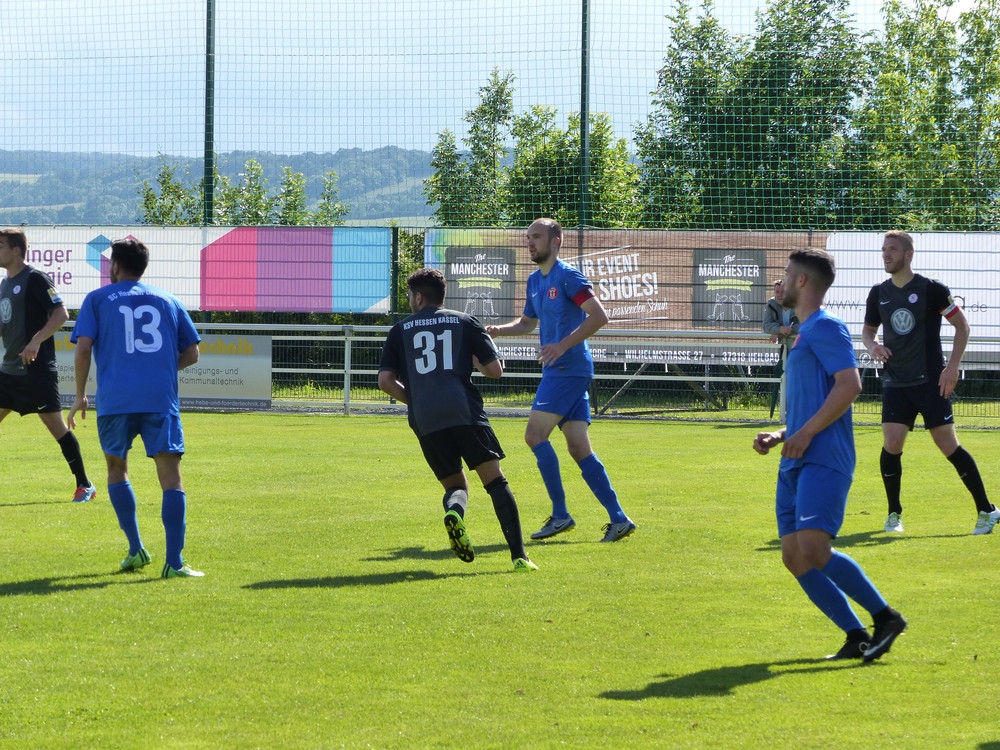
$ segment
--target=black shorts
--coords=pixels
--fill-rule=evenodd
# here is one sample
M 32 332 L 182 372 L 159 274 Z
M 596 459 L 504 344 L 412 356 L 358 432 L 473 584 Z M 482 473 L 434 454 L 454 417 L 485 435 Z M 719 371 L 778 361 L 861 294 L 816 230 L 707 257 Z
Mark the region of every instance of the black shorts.
M 58 373 L 54 370 L 41 368 L 23 376 L 15 376 L 0 372 L 0 409 L 9 409 L 17 412 L 21 415 L 49 413 L 63 411 L 59 390 Z
M 918 413 L 923 415 L 925 427 L 929 429 L 948 424 L 954 424 L 954 417 L 950 398 L 941 397 L 938 383 L 929 382 L 921 385 L 898 387 L 884 387 L 882 405 L 882 423 L 891 423 L 906 424 L 912 431 Z
M 460 472 L 462 468 L 461 462 L 463 458 L 471 471 L 478 466 L 489 461 L 503 459 L 505 455 L 490 425 L 474 425 L 447 428 L 418 438 L 422 451 L 429 466 L 439 480 Z

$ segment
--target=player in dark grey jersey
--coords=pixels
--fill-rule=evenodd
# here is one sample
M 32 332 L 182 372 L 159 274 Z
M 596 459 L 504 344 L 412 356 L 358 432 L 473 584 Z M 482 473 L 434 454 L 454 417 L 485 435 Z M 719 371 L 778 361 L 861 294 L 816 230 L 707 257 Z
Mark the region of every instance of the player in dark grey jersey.
M 444 521 L 453 551 L 462 561 L 473 562 L 475 554 L 464 523 L 469 486 L 461 461 L 476 472 L 491 498 L 516 571 L 537 570 L 525 552 L 517 503 L 498 462 L 505 456 L 485 413 L 482 397 L 470 378 L 474 366 L 485 376 L 496 379 L 502 376 L 503 366 L 492 341 L 481 323 L 470 315 L 443 307 L 446 283 L 439 270 L 426 268 L 415 271 L 407 280 L 409 305 L 414 313 L 392 327 L 384 344 L 379 371 L 379 388 L 408 407 L 409 424 L 417 437 L 428 464 L 444 488 Z
M 6 277 L 0 281 L 0 328 L 5 350 L 0 369 L 0 422 L 14 410 L 21 415 L 36 413 L 58 444 L 76 480 L 75 502 L 87 502 L 95 497 L 96 489 L 87 476 L 77 438 L 69 429 L 63 416 L 59 389 L 53 336 L 69 318 L 68 312 L 49 276 L 25 263 L 27 241 L 25 233 L 19 229 L 2 229 L 0 233 L 0 268 L 6 269 Z
M 884 364 L 882 422 L 884 440 L 880 465 L 888 502 L 888 513 L 884 531 L 902 532 L 900 493 L 902 468 L 901 457 L 907 434 L 914 427 L 916 416 L 921 413 L 934 442 L 953 465 L 975 500 L 978 516 L 973 535 L 990 534 L 1000 517 L 1000 511 L 989 501 L 975 459 L 958 443 L 950 397 L 959 379 L 959 368 L 970 334 L 968 321 L 944 284 L 913 272 L 911 266 L 914 249 L 911 236 L 901 231 L 889 231 L 884 237 L 882 256 L 885 269 L 891 278 L 873 287 L 868 295 L 862 339 L 873 359 Z M 955 328 L 951 355 L 945 365 L 940 335 L 942 317 Z M 877 339 L 880 326 L 883 332 L 883 341 Z

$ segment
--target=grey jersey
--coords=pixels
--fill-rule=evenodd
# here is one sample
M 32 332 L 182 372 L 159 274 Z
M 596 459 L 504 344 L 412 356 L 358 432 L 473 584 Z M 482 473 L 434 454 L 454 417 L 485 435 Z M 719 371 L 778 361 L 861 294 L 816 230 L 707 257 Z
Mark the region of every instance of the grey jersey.
M 478 319 L 464 313 L 443 308 L 428 307 L 400 321 L 389 332 L 383 350 L 380 369 L 394 372 L 407 391 L 409 424 L 417 435 L 422 436 L 450 427 L 465 425 L 489 425 L 481 395 L 471 380 L 473 354 L 485 365 L 498 358 L 493 342 Z
M 0 324 L 5 351 L 0 371 L 10 375 L 27 375 L 28 369 L 21 361 L 20 354 L 29 340 L 45 326 L 52 311 L 64 303 L 48 275 L 31 266 L 27 266 L 14 277 L 0 279 Z M 52 337 L 41 343 L 36 361 L 30 366 L 55 370 L 55 347 Z

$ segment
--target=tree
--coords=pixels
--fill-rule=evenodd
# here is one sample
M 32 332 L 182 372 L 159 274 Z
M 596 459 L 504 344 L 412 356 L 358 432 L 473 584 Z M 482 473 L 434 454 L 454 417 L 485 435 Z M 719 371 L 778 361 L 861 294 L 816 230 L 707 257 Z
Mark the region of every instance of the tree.
M 638 154 L 642 163 L 644 214 L 646 225 L 718 228 L 817 228 L 837 225 L 845 138 L 850 131 L 850 103 L 860 89 L 863 51 L 846 10 L 846 0 L 771 0 L 758 15 L 756 37 L 751 41 L 728 34 L 712 16 L 712 4 L 707 2 L 698 23 L 691 22 L 691 6 L 685 1 L 680 3 L 648 121 L 637 133 Z
M 438 137 L 437 143 L 432 151 L 431 166 L 434 172 L 425 182 L 425 192 L 429 205 L 438 204 L 433 214 L 443 226 L 476 226 L 475 214 L 467 197 L 470 192 L 470 179 L 468 166 L 463 160 L 458 151 L 454 134 L 446 128 Z
M 293 171 L 291 167 L 285 165 L 282 170 L 282 183 L 278 194 L 273 201 L 275 224 L 287 226 L 298 226 L 310 224 L 311 216 L 307 209 L 306 190 L 306 181 L 303 173 Z
M 469 150 L 465 157 L 459 152 L 454 134 L 447 129 L 440 133 L 430 161 L 435 173 L 426 181 L 425 190 L 429 202 L 438 204 L 434 216 L 445 226 L 499 226 L 528 223 L 541 215 L 551 216 L 567 226 L 578 226 L 581 178 L 580 115 L 571 114 L 565 130 L 556 124 L 557 113 L 554 108 L 537 105 L 516 117 L 513 112 L 513 75 L 493 71 L 489 83 L 480 89 L 480 105 L 464 115 L 471 128 L 464 144 Z M 638 168 L 631 163 L 626 140 L 615 138 L 610 117 L 604 112 L 591 115 L 590 162 L 593 224 L 604 227 L 634 226 L 640 214 Z M 508 153 L 506 144 L 513 138 L 513 164 L 505 165 Z
M 513 73 L 500 74 L 499 69 L 494 69 L 487 84 L 479 89 L 481 103 L 462 118 L 470 125 L 468 135 L 463 141 L 469 153 L 463 157 L 458 150 L 455 135 L 449 130 L 442 131 L 433 150 L 431 163 L 434 173 L 426 182 L 425 189 L 429 204 L 437 204 L 434 215 L 444 226 L 501 226 L 504 222 L 504 201 L 501 163 L 507 152 L 507 143 L 513 115 Z
M 311 223 L 322 226 L 336 226 L 345 224 L 343 217 L 349 213 L 349 207 L 339 201 L 339 179 L 336 171 L 330 170 L 323 175 L 323 188 L 316 212 L 312 216 Z
M 170 164 L 162 154 L 158 156 L 160 162 L 156 182 L 156 188 L 152 187 L 146 179 L 142 180 L 139 190 L 140 196 L 139 218 L 142 223 L 159 226 L 172 226 L 197 225 L 201 223 L 201 203 L 199 195 L 176 178 L 178 166 Z M 185 166 L 185 178 L 190 174 Z
M 254 226 L 271 224 L 275 201 L 267 195 L 267 180 L 263 174 L 263 166 L 255 159 L 249 159 L 244 163 L 243 182 L 234 186 L 226 176 L 219 176 L 215 206 L 217 223 L 235 226 Z
M 855 117 L 858 133 L 854 149 L 862 178 L 852 198 L 857 207 L 859 226 L 877 228 L 889 226 L 918 230 L 985 230 L 996 226 L 992 217 L 1000 178 L 1000 43 L 1000 2 L 984 0 L 954 21 L 947 19 L 950 0 L 917 0 L 913 5 L 891 0 L 884 5 L 885 25 L 884 39 L 874 40 L 869 47 L 873 72 Z
M 748 47 L 746 40 L 728 33 L 713 15 L 711 0 L 704 2 L 702 15 L 696 22 L 692 20 L 692 8 L 688 0 L 679 0 L 676 13 L 672 18 L 671 41 L 667 49 L 646 123 L 636 131 L 636 142 L 642 180 L 643 225 L 653 227 L 709 227 L 728 212 L 724 204 L 729 192 L 727 181 L 727 133 L 734 129 L 733 115 L 727 109 L 730 92 L 735 88 Z
M 528 224 L 540 216 L 549 216 L 568 226 L 579 226 L 580 192 L 582 182 L 580 120 L 579 113 L 571 113 L 566 130 L 555 124 L 557 112 L 554 108 L 536 105 L 527 112 L 514 118 L 512 130 L 515 141 L 513 165 L 506 171 L 507 215 L 514 226 Z M 590 152 L 591 164 L 591 194 L 593 206 L 592 224 L 599 227 L 634 227 L 641 213 L 638 168 L 630 162 L 625 139 L 615 139 L 610 118 L 606 113 L 594 113 L 591 118 Z

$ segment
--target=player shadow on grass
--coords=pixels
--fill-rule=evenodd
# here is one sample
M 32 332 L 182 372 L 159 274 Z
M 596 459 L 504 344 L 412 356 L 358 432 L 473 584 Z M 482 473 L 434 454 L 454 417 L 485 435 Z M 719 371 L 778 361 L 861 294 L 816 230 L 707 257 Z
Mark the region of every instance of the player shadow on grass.
M 243 589 L 258 590 L 290 588 L 340 588 L 374 586 L 444 579 L 448 578 L 486 575 L 497 571 L 475 571 L 451 573 L 442 573 L 426 570 L 412 570 L 408 571 L 397 571 L 365 575 L 331 576 L 314 578 L 262 581 L 244 585 Z
M 852 548 L 875 547 L 890 544 L 898 544 L 915 540 L 955 538 L 967 535 L 962 533 L 929 535 L 903 535 L 885 532 L 881 530 L 874 530 L 842 535 L 835 538 L 832 543 L 834 548 Z M 781 549 L 781 541 L 777 538 L 773 538 L 757 549 L 758 552 L 772 552 Z
M 365 562 L 394 562 L 404 560 L 443 560 L 455 558 L 451 549 L 446 547 L 431 549 L 424 547 L 413 546 L 400 548 L 393 550 L 387 550 L 384 555 L 361 558 Z M 496 544 L 492 545 L 473 545 L 477 555 L 495 552 L 508 552 L 507 545 Z
M 22 595 L 40 595 L 92 589 L 99 589 L 123 583 L 143 583 L 158 580 L 157 578 L 134 577 L 134 571 L 115 571 L 115 572 L 44 578 L 0 584 L 0 597 Z M 85 579 L 104 579 L 90 582 Z M 131 580 L 122 580 L 126 577 Z
M 636 701 L 654 698 L 689 698 L 711 696 L 730 696 L 736 688 L 777 678 L 783 675 L 822 672 L 839 669 L 853 669 L 861 666 L 861 662 L 831 662 L 822 658 L 809 658 L 722 667 L 704 670 L 685 675 L 661 675 L 665 680 L 651 683 L 641 690 L 614 690 L 601 693 L 599 697 L 614 700 L 629 700 Z M 784 667 L 796 667 L 800 665 L 808 665 L 804 668 L 780 669 Z

